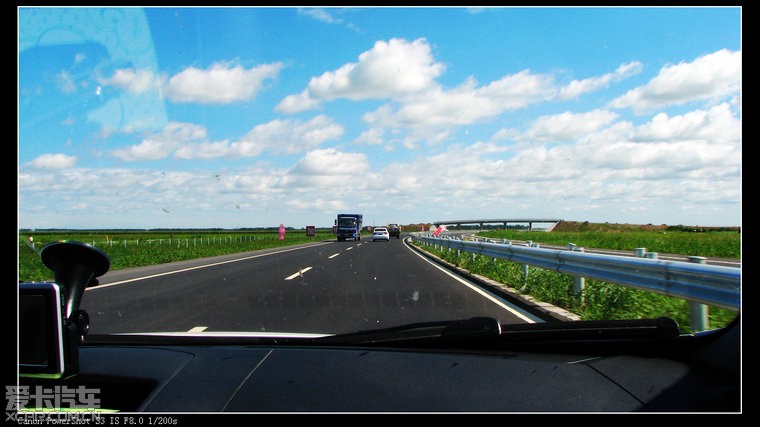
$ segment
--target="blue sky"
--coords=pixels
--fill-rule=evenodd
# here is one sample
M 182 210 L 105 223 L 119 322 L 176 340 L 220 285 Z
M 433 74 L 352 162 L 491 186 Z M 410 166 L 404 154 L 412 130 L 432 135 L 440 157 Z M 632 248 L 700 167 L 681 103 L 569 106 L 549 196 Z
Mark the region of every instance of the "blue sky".
M 741 226 L 742 162 L 741 7 L 503 7 L 474 9 L 459 7 L 386 8 L 59 8 L 18 8 L 18 191 L 20 228 L 226 228 L 279 226 L 331 226 L 338 212 L 362 212 L 368 225 L 420 223 L 451 219 L 535 217 L 595 222 Z

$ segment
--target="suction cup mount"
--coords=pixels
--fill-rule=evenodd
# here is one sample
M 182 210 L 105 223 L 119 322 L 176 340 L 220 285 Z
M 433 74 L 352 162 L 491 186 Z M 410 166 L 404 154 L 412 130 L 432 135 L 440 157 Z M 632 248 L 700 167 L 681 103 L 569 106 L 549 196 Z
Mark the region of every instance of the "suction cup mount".
M 110 267 L 110 259 L 107 254 L 94 246 L 85 243 L 73 241 L 60 241 L 49 244 L 43 248 L 40 254 L 42 262 L 55 273 L 55 280 L 64 290 L 66 313 L 66 318 L 74 321 L 73 317 L 79 317 L 78 310 L 85 288 L 95 286 L 99 283 L 96 278 L 106 273 Z

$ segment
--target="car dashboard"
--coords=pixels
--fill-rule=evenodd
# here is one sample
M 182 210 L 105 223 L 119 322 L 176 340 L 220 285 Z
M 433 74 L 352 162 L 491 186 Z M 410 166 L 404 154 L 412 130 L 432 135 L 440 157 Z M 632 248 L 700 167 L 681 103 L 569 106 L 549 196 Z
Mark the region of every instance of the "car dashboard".
M 100 407 L 120 413 L 528 413 L 740 412 L 740 376 L 738 368 L 738 324 L 725 330 L 663 342 L 621 341 L 581 341 L 569 343 L 513 343 L 472 341 L 469 345 L 368 344 L 364 345 L 305 345 L 292 341 L 260 340 L 227 342 L 210 338 L 196 342 L 195 338 L 127 337 L 82 345 L 79 352 L 80 373 L 63 380 L 26 379 L 24 384 L 41 386 L 66 385 L 100 391 Z

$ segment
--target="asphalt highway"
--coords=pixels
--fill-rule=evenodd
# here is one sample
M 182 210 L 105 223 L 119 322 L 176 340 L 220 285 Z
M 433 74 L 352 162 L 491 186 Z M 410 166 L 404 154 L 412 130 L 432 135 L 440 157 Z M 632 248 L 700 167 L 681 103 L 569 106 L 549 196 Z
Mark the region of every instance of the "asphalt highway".
M 415 322 L 461 319 L 477 316 L 496 317 L 501 323 L 532 322 L 540 320 L 505 301 L 486 292 L 429 261 L 407 245 L 403 238 L 372 242 L 365 238 L 360 241 L 324 242 L 110 272 L 99 278 L 100 286 L 87 289 L 80 307 L 89 313 L 92 334 L 163 332 L 224 333 L 301 333 L 332 334 L 394 326 Z

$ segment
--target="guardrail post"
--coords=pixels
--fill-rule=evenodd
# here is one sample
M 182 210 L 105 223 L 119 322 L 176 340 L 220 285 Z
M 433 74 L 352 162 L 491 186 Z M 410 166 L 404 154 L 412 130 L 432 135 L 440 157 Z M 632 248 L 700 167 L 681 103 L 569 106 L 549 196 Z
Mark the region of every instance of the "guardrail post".
M 529 265 L 527 264 L 522 264 L 522 271 L 523 279 L 527 279 L 527 278 L 529 274 Z M 530 241 L 526 241 L 526 246 L 531 247 L 533 244 L 533 242 L 529 240 Z
M 573 292 L 575 296 L 579 298 L 581 305 L 585 305 L 585 277 L 579 276 L 573 276 Z M 585 252 L 585 249 L 577 246 L 571 243 L 568 246 L 571 251 L 580 252 Z M 572 248 L 569 247 L 572 245 Z
M 692 332 L 698 332 L 706 330 L 709 328 L 708 307 L 704 304 L 694 302 L 690 302 L 690 318 L 692 326 Z M 689 256 L 688 261 L 693 263 L 704 264 L 706 263 L 706 258 L 697 256 Z

